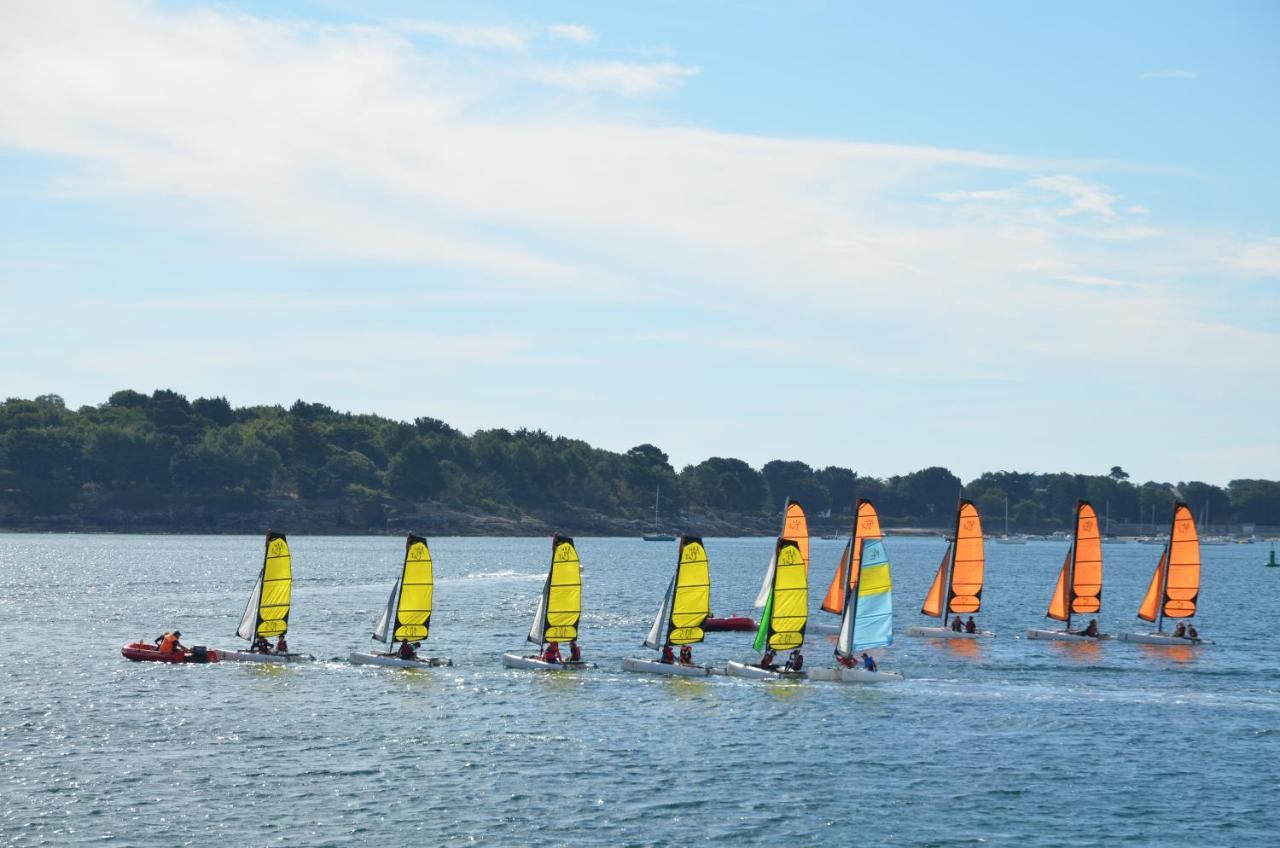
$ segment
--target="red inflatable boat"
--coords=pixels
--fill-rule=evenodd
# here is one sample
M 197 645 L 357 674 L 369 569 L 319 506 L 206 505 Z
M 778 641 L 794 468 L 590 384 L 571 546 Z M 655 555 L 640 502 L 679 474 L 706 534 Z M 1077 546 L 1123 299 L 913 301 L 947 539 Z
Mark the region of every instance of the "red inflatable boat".
M 709 617 L 704 621 L 703 630 L 708 631 L 755 631 L 758 627 L 758 623 L 749 617 L 741 616 L 721 617 L 723 618 Z
M 205 663 L 218 662 L 220 658 L 217 651 L 200 646 L 195 646 L 185 652 L 177 651 L 162 654 L 154 643 L 139 641 L 125 645 L 121 649 L 122 655 L 129 660 L 171 663 Z

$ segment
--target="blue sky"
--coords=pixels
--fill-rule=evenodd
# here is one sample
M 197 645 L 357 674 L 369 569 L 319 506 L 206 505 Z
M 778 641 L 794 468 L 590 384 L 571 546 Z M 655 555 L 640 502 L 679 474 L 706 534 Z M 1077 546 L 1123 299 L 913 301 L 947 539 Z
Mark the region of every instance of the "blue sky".
M 1276 140 L 1280 135 L 1280 7 L 1267 3 L 1169 4 L 597 3 L 7 3 L 0 16 L 0 385 L 6 395 L 62 394 L 71 404 L 98 403 L 119 387 L 225 395 L 235 404 L 308 401 L 405 418 L 432 414 L 462 428 L 535 426 L 618 450 L 651 440 L 681 465 L 715 455 L 796 459 L 884 476 L 942 463 L 966 478 L 993 469 L 1101 472 L 1118 463 L 1138 477 L 1172 480 L 1280 477 L 1280 219 Z

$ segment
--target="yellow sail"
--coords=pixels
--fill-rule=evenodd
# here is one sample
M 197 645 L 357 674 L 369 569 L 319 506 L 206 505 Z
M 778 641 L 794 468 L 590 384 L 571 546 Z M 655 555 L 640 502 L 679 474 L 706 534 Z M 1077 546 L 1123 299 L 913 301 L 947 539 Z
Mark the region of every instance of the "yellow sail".
M 777 543 L 768 632 L 768 647 L 776 651 L 791 650 L 802 646 L 807 618 L 807 601 L 808 591 L 804 558 L 797 543 L 789 539 L 779 539 Z
M 266 533 L 263 565 L 237 632 L 240 637 L 252 641 L 258 637 L 271 638 L 287 633 L 291 598 L 291 556 L 285 534 L 273 532 Z
M 682 536 L 671 611 L 667 643 L 674 645 L 696 644 L 704 639 L 703 625 L 710 611 L 710 589 L 708 556 L 700 538 Z
M 401 576 L 393 588 L 386 608 L 375 630 L 374 638 L 385 642 L 398 641 L 420 641 L 428 637 L 433 600 L 433 565 L 426 539 L 409 533 L 406 539 L 406 551 Z
M 533 625 L 527 637 L 528 641 L 540 644 L 544 642 L 563 642 L 576 640 L 581 610 L 581 564 L 572 538 L 555 535 L 553 539 L 553 552 L 551 565 Z

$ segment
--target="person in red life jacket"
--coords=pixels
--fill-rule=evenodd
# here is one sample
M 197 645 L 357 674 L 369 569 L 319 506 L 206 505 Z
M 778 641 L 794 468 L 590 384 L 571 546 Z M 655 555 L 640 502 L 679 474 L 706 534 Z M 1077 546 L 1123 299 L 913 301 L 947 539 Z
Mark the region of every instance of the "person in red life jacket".
M 580 648 L 575 640 L 571 640 L 570 645 L 570 662 L 581 662 L 582 657 Z
M 950 627 L 952 631 L 957 633 L 962 632 L 963 628 L 963 623 L 959 617 L 952 619 Z
M 965 624 L 965 632 L 971 634 L 976 633 L 977 627 L 974 619 L 972 615 L 970 615 Z
M 264 636 L 257 636 L 252 645 L 251 652 L 255 652 L 264 654 L 268 654 L 272 653 L 270 644 Z
M 791 651 L 783 669 L 790 672 L 801 672 L 804 661 L 803 656 L 799 649 Z
M 284 655 L 288 653 L 288 649 L 284 634 L 281 634 L 278 638 L 274 649 L 275 653 L 280 655 Z
M 398 653 L 399 658 L 407 660 L 416 659 L 416 651 L 413 645 L 407 640 L 402 640 Z
M 674 663 L 674 655 L 672 646 L 669 644 L 665 644 L 662 649 L 660 662 L 666 664 L 670 664 Z
M 775 662 L 775 652 L 771 649 L 767 649 L 763 655 L 760 662 L 759 667 L 768 670 L 776 670 L 777 666 Z
M 693 665 L 692 649 L 691 645 L 683 645 L 680 650 L 679 661 L 681 665 Z
M 562 660 L 558 644 L 557 642 L 548 642 L 542 654 L 542 660 L 547 663 L 562 663 Z
M 857 664 L 853 658 L 836 653 L 836 659 L 838 663 L 846 668 L 855 668 Z
M 179 631 L 174 631 L 164 635 L 159 646 L 159 652 L 162 654 L 171 654 L 177 652 L 184 652 L 187 650 L 179 641 L 181 635 Z

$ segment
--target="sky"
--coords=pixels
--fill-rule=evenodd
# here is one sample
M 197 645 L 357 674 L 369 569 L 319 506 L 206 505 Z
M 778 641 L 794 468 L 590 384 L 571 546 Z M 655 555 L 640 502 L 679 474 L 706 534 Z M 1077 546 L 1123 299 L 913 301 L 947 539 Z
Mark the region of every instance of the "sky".
M 438 417 L 461 429 L 536 427 L 620 452 L 646 441 L 667 450 L 677 468 L 713 456 L 800 460 L 881 477 L 943 464 L 967 480 L 986 470 L 1105 472 L 1117 463 L 1139 480 L 1280 479 L 1280 3 L 1103 3 L 655 2 L 187 2 L 11 0 L 0 6 L 0 394 L 61 394 L 71 406 L 101 403 L 118 388 L 226 397 L 235 405 L 311 402 L 398 418 Z

